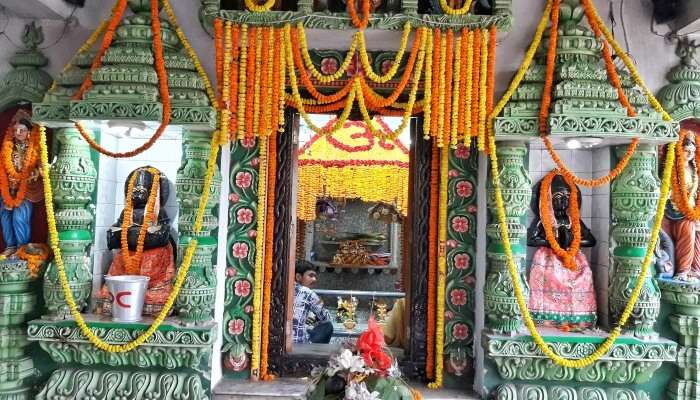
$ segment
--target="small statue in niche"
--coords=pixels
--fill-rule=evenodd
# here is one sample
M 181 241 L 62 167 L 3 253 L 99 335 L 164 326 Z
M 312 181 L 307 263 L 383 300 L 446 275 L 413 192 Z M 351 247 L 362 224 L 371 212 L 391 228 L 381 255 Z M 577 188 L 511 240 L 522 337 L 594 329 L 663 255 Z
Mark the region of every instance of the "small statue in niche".
M 670 236 L 662 229 L 659 232 L 659 236 L 654 253 L 655 261 L 655 265 L 657 272 L 657 278 L 668 279 L 673 278 L 674 272 L 674 245 Z
M 700 279 L 700 221 L 695 221 L 687 217 L 678 203 L 683 199 L 677 198 L 676 189 L 667 205 L 665 212 L 665 224 L 675 246 L 675 272 L 674 279 L 685 281 L 695 281 Z M 687 203 L 694 207 L 698 193 L 698 175 L 696 167 L 696 136 L 693 131 L 681 128 L 680 137 L 682 148 L 678 150 L 683 152 L 683 166 L 676 162 L 674 175 L 678 175 L 682 167 L 683 177 L 677 176 L 678 181 L 682 180 L 687 196 Z
M 175 258 L 176 246 L 171 231 L 170 219 L 163 208 L 169 196 L 169 183 L 164 174 L 152 167 L 140 167 L 130 173 L 125 184 L 125 207 L 116 223 L 107 232 L 107 245 L 110 250 L 118 250 L 115 255 L 109 268 L 108 275 L 112 276 L 127 275 L 141 275 L 150 277 L 145 297 L 144 314 L 157 314 L 162 308 L 173 287 L 173 279 L 175 275 Z M 108 312 L 111 305 L 109 301 L 110 296 L 107 287 L 103 286 L 99 295 L 103 312 Z M 126 247 L 128 247 L 128 253 L 125 258 Z M 126 236 L 122 235 L 126 228 Z
M 559 328 L 566 331 L 586 329 L 595 325 L 597 314 L 596 300 L 592 272 L 585 255 L 579 249 L 568 264 L 553 251 L 546 234 L 540 210 L 545 208 L 549 213 L 548 221 L 552 221 L 553 238 L 562 249 L 567 250 L 575 241 L 575 231 L 570 211 L 579 211 L 570 209 L 571 193 L 575 187 L 578 204 L 581 200 L 580 192 L 574 183 L 571 188 L 564 177 L 554 172 L 550 188 L 544 199 L 540 194 L 542 185 L 546 177 L 536 185 L 533 206 L 533 210 L 536 216 L 528 230 L 528 246 L 537 247 L 532 262 L 529 278 L 530 293 L 529 308 L 535 321 L 539 325 Z M 597 241 L 583 222 L 579 218 L 580 243 L 579 247 L 594 247 Z
M 31 236 L 31 219 L 33 212 L 33 204 L 43 200 L 43 188 L 41 180 L 41 169 L 39 165 L 39 137 L 38 132 L 32 132 L 33 128 L 29 113 L 24 110 L 19 110 L 13 118 L 4 136 L 1 149 L 2 163 L 0 163 L 0 183 L 1 187 L 0 224 L 6 247 L 0 256 L 9 257 L 15 254 L 18 248 L 29 244 Z

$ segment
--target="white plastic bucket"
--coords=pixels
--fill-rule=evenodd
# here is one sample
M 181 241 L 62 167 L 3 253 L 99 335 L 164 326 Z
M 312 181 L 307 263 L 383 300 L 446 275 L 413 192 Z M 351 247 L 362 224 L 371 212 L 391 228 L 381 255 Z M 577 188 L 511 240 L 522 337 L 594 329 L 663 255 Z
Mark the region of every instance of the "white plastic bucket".
M 106 276 L 105 280 L 109 291 L 112 296 L 112 317 L 113 321 L 122 322 L 136 322 L 141 320 L 146 290 L 150 278 L 146 276 L 134 275 L 124 275 L 120 276 Z

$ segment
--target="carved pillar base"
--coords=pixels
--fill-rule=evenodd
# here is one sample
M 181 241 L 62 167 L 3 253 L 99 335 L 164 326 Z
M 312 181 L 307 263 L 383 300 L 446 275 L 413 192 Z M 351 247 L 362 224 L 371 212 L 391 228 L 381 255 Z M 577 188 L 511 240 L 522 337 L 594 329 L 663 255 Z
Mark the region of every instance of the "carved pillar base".
M 129 371 L 123 371 L 111 369 L 77 368 L 63 368 L 54 372 L 41 392 L 36 396 L 36 400 L 56 400 L 75 399 L 108 400 L 126 399 L 133 400 L 177 400 L 181 399 L 202 400 L 209 400 L 199 375 L 177 372 L 156 372 L 140 371 L 135 368 Z
M 86 308 L 92 289 L 92 263 L 86 252 L 92 241 L 90 233 L 86 231 L 68 231 L 59 233 L 60 242 L 59 247 L 61 249 L 65 272 L 75 301 L 81 311 Z M 43 291 L 45 305 L 48 312 L 47 317 L 57 319 L 64 319 L 70 316 L 70 311 L 65 299 L 62 287 L 60 283 L 57 266 L 52 262 L 45 273 Z
M 187 325 L 204 323 L 211 320 L 211 314 L 214 306 L 216 291 L 216 276 L 212 262 L 212 258 L 217 246 L 215 239 L 211 238 L 199 238 L 198 245 L 191 266 L 184 284 L 175 302 L 175 310 L 180 320 Z M 189 238 L 185 238 L 180 244 L 180 248 L 184 250 L 186 248 Z

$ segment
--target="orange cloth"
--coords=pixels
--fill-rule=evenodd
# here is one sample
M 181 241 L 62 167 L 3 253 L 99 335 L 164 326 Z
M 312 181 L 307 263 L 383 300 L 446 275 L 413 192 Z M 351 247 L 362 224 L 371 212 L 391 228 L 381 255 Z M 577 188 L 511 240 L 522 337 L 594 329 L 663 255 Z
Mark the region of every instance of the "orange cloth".
M 144 250 L 141 262 L 139 274 L 150 278 L 145 298 L 145 305 L 153 305 L 162 306 L 172 291 L 175 274 L 175 265 L 172 244 L 168 244 L 167 246 L 148 250 Z M 108 275 L 114 276 L 127 275 L 121 249 L 116 252 L 109 269 Z M 109 299 L 110 295 L 106 285 L 103 285 L 98 295 L 99 299 Z M 136 252 L 129 252 L 133 257 Z
M 696 276 L 700 276 L 700 230 L 696 229 L 696 223 L 685 219 L 670 222 L 670 232 L 675 244 L 675 251 L 676 275 L 680 274 L 689 273 Z

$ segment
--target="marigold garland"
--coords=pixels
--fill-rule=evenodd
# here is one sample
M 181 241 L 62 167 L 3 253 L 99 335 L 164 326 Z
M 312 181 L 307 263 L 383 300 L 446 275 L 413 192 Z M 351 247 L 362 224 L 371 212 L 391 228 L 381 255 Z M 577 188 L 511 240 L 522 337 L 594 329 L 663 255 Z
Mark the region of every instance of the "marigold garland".
M 445 299 L 447 267 L 446 252 L 447 230 L 447 212 L 449 197 L 448 193 L 449 185 L 448 171 L 449 167 L 449 146 L 443 146 L 441 150 L 440 163 L 440 170 L 439 203 L 438 208 L 439 212 L 438 223 L 438 247 L 436 295 L 436 324 L 435 345 L 436 349 L 435 354 L 435 380 L 427 386 L 433 389 L 441 388 L 443 381 L 444 347 L 445 325 L 444 321 L 445 315 Z
M 239 88 L 237 106 L 237 137 L 239 140 L 245 138 L 245 124 L 247 120 L 247 106 L 246 102 L 247 98 L 247 93 L 248 81 L 246 81 L 248 64 L 248 26 L 244 24 L 241 28 L 240 59 L 239 70 L 238 74 L 239 78 Z
M 217 91 L 219 97 L 221 101 L 219 106 L 222 107 L 223 100 L 222 96 L 224 83 L 223 80 L 224 61 L 225 57 L 223 42 L 224 28 L 224 22 L 219 18 L 214 19 L 214 33 L 216 69 Z
M 235 139 L 238 125 L 239 114 L 238 116 L 238 97 L 239 85 L 238 81 L 239 67 L 239 59 L 240 55 L 239 46 L 239 37 L 240 33 L 238 25 L 234 25 L 232 33 L 232 49 L 230 73 L 229 81 L 232 86 L 228 92 L 228 112 L 231 116 L 229 120 L 229 125 L 221 127 L 222 132 L 226 132 L 226 135 L 222 134 L 222 138 L 227 138 Z
M 49 247 L 45 244 L 41 243 L 34 243 L 30 245 L 24 245 L 19 248 L 15 254 L 18 258 L 27 262 L 27 266 L 30 276 L 30 278 L 35 279 L 39 277 L 42 267 L 48 259 L 50 255 Z M 31 246 L 39 250 L 37 254 L 31 253 L 26 250 Z
M 479 98 L 481 61 L 481 35 L 480 30 L 474 31 L 472 47 L 473 47 L 472 77 L 471 84 L 472 91 L 471 102 L 471 137 L 478 137 L 479 128 L 478 124 L 479 118 Z
M 230 77 L 232 65 L 232 51 L 233 39 L 232 24 L 230 21 L 226 21 L 224 31 L 224 57 L 223 67 L 221 73 L 222 80 L 222 85 L 220 107 L 220 121 L 219 126 L 223 131 L 229 127 L 231 117 L 230 104 L 230 93 L 232 89 L 230 83 Z
M 253 129 L 253 123 L 254 117 L 253 115 L 255 103 L 255 87 L 259 87 L 256 85 L 255 66 L 257 65 L 259 54 L 257 44 L 260 27 L 253 26 L 249 32 L 247 70 L 247 77 L 244 81 L 247 85 L 245 102 L 246 106 L 245 117 L 245 137 L 248 138 L 254 137 L 256 133 Z
M 259 12 L 266 12 L 270 10 L 274 5 L 275 4 L 275 0 L 267 0 L 262 4 L 258 4 L 253 0 L 245 0 L 245 3 L 246 7 L 249 11 L 261 13 Z
M 464 102 L 464 122 L 461 126 L 463 127 L 463 143 L 466 147 L 471 145 L 471 134 L 473 121 L 472 110 L 472 105 L 475 100 L 473 96 L 473 85 L 474 81 L 473 77 L 474 63 L 474 38 L 478 33 L 475 31 L 470 31 L 468 36 L 467 47 L 466 72 L 464 82 L 464 94 L 466 98 Z
M 554 70 L 556 58 L 556 54 L 558 39 L 558 30 L 559 16 L 560 0 L 554 0 L 552 11 L 550 16 L 551 20 L 550 33 L 546 59 L 546 69 L 545 82 L 542 94 L 539 117 L 539 123 L 540 135 L 543 137 L 547 135 L 547 124 L 550 111 L 551 99 L 551 93 L 554 80 Z
M 478 113 L 478 126 L 477 149 L 480 151 L 485 151 L 486 137 L 486 120 L 488 89 L 487 85 L 488 73 L 488 32 L 485 30 L 481 30 L 480 48 L 481 56 L 479 80 Z
M 12 157 L 14 149 L 14 134 L 12 131 L 13 126 L 7 126 L 0 151 L 0 156 L 2 159 L 2 168 L 0 168 L 0 194 L 2 197 L 3 203 L 6 207 L 15 208 L 20 206 L 25 199 L 29 181 L 33 172 L 35 171 L 39 160 L 39 134 L 37 125 L 34 127 L 28 138 L 28 145 L 21 164 L 21 168 L 18 172 L 15 166 Z M 16 185 L 16 192 L 13 197 L 11 191 L 11 186 Z
M 425 31 L 427 35 L 426 40 L 426 55 L 427 59 L 425 67 L 424 92 L 424 101 L 423 120 L 424 118 L 423 133 L 424 139 L 429 139 L 431 130 L 432 106 L 431 108 L 432 96 L 433 74 L 432 74 L 434 62 L 434 58 L 433 54 L 434 48 L 434 39 L 432 30 L 426 28 Z
M 695 204 L 691 205 L 689 199 L 689 194 L 686 187 L 685 180 L 686 182 L 685 168 L 686 162 L 683 150 L 676 152 L 676 159 L 671 179 L 672 183 L 672 200 L 677 209 L 687 218 L 692 221 L 700 221 L 700 196 L 696 195 Z M 696 146 L 695 159 L 695 169 L 696 175 L 700 170 L 698 167 L 700 159 L 700 151 Z M 682 144 L 688 133 L 688 131 L 682 129 L 679 134 L 678 143 Z
M 133 219 L 133 205 L 131 195 L 126 196 L 126 203 L 122 220 L 120 240 L 122 256 L 127 274 L 132 275 L 139 275 L 142 256 L 144 248 L 144 242 L 148 228 L 153 219 L 157 220 L 157 216 L 154 213 L 157 198 L 159 197 L 160 177 L 160 172 L 154 168 L 145 168 L 153 177 L 142 223 L 140 228 L 134 257 L 131 256 L 128 245 L 128 234 L 129 228 L 135 222 Z M 135 172 L 128 181 L 127 193 L 133 193 L 136 180 L 138 176 Z
M 466 14 L 470 11 L 472 6 L 473 0 L 464 0 L 464 4 L 459 8 L 454 8 L 449 5 L 446 0 L 439 0 L 440 6 L 443 12 L 449 15 L 462 15 Z
M 261 339 L 262 331 L 263 295 L 264 257 L 265 251 L 265 226 L 266 220 L 265 215 L 268 191 L 267 185 L 268 157 L 268 139 L 265 135 L 258 138 L 259 159 L 258 166 L 257 207 L 255 253 L 255 265 L 253 283 L 254 287 L 253 294 L 253 315 L 251 345 L 252 349 L 251 360 L 251 374 L 257 378 L 261 378 L 261 349 L 262 343 Z
M 444 142 L 445 107 L 446 93 L 445 95 L 447 66 L 446 65 L 447 61 L 447 49 L 448 45 L 447 40 L 447 34 L 444 34 L 444 38 L 439 48 L 440 52 L 439 61 L 439 70 L 438 83 L 437 116 L 436 114 L 437 125 L 436 129 L 433 133 L 437 138 L 438 147 L 442 147 Z
M 433 47 L 432 70 L 433 74 L 431 96 L 429 99 L 431 103 L 430 107 L 435 114 L 431 119 L 430 129 L 424 134 L 428 136 L 435 136 L 435 133 L 438 132 L 438 122 L 440 119 L 441 114 L 439 109 L 440 99 L 442 92 L 440 88 L 440 81 L 443 76 L 444 78 L 443 71 L 441 69 L 443 41 L 443 36 L 441 30 L 436 27 L 433 32 Z M 442 141 L 438 141 L 438 146 L 441 146 Z
M 411 30 L 411 26 L 410 22 L 405 22 L 399 48 L 396 54 L 389 71 L 382 75 L 377 75 L 374 71 L 369 61 L 369 58 L 366 47 L 364 32 L 360 31 L 358 35 L 359 43 L 360 59 L 364 74 L 371 80 L 376 83 L 385 83 L 392 79 L 396 75 L 406 50 L 409 36 Z
M 547 241 L 554 252 L 562 261 L 565 267 L 573 271 L 578 269 L 575 258 L 579 251 L 581 242 L 581 233 L 580 218 L 578 200 L 578 191 L 576 185 L 569 177 L 562 175 L 570 190 L 568 210 L 567 208 L 567 214 L 570 219 L 571 227 L 574 239 L 567 250 L 562 249 L 558 242 L 553 230 L 554 225 L 551 201 L 551 185 L 555 176 L 562 174 L 557 170 L 553 170 L 544 177 L 541 183 L 539 197 L 539 212 Z
M 101 45 L 87 73 L 86 77 L 72 98 L 77 100 L 82 98 L 83 94 L 92 86 L 92 75 L 102 64 L 102 59 L 113 40 L 115 31 L 119 24 L 127 6 L 127 0 L 117 0 L 117 2 L 112 10 L 112 14 L 103 37 Z
M 277 135 L 271 135 L 269 141 L 267 182 L 267 199 L 265 220 L 265 230 L 264 234 L 265 242 L 264 277 L 263 294 L 262 317 L 261 360 L 261 371 L 260 375 L 263 380 L 269 380 L 273 377 L 268 374 L 268 358 L 269 332 L 271 305 L 271 294 L 273 271 L 273 250 L 275 215 L 276 175 L 277 171 Z
M 453 110 L 452 107 L 453 103 L 452 98 L 452 89 L 454 76 L 453 74 L 454 52 L 454 34 L 451 29 L 447 31 L 445 49 L 446 53 L 445 66 L 445 86 L 443 90 L 444 107 L 442 113 L 443 126 L 437 134 L 442 136 L 442 141 L 444 146 L 449 146 L 450 142 L 451 126 Z
M 486 117 L 488 123 L 488 117 L 493 110 L 494 106 L 495 78 L 496 47 L 497 32 L 495 25 L 489 29 L 488 51 L 487 84 Z M 486 150 L 487 154 L 489 151 L 487 148 Z
M 355 0 L 347 0 L 347 10 L 351 18 L 352 24 L 360 30 L 364 30 L 367 26 L 369 21 L 370 11 L 370 5 L 369 0 L 361 0 L 361 5 L 362 19 L 358 18 L 357 11 L 355 5 Z
M 326 75 L 318 71 L 310 56 L 303 23 L 299 22 L 296 29 L 299 36 L 299 44 L 301 48 L 301 53 L 303 57 L 305 67 L 317 81 L 323 84 L 328 84 L 341 78 L 346 72 L 354 58 L 360 33 L 359 31 L 354 35 L 351 41 L 350 46 L 344 60 L 338 69 L 338 70 L 331 74 Z
M 252 73 L 254 79 L 252 116 L 251 114 L 252 126 L 252 131 L 248 132 L 249 137 L 261 134 L 259 127 L 261 115 L 261 100 L 260 98 L 262 86 L 264 84 L 264 80 L 267 74 L 263 71 L 261 69 L 264 59 L 268 56 L 267 51 L 267 38 L 269 34 L 269 27 L 259 27 L 256 29 L 255 40 L 255 61 Z M 261 74 L 263 79 L 260 79 L 259 74 Z M 258 80 L 262 83 L 257 84 Z

